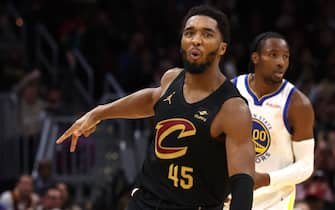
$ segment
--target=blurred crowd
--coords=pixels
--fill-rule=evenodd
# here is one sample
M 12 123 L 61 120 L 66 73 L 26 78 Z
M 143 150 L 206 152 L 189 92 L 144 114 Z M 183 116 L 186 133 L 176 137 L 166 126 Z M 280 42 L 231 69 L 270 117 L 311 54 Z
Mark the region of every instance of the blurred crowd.
M 11 19 L 6 10 L 0 8 L 0 72 L 1 76 L 0 91 L 16 91 L 20 97 L 20 114 L 24 135 L 29 138 L 39 135 L 41 127 L 41 116 L 46 112 L 56 114 L 69 112 L 64 104 L 72 99 L 70 93 L 73 83 L 73 73 L 69 70 L 77 65 L 72 49 L 80 49 L 94 70 L 94 96 L 97 101 L 104 94 L 103 81 L 108 73 L 113 75 L 125 91 L 129 93 L 144 87 L 156 86 L 161 76 L 168 68 L 181 65 L 179 48 L 180 24 L 183 16 L 189 7 L 202 3 L 208 3 L 221 9 L 229 15 L 232 27 L 232 38 L 229 50 L 221 65 L 226 75 L 231 78 L 239 74 L 248 72 L 248 50 L 251 40 L 259 33 L 270 30 L 282 33 L 287 39 L 290 45 L 290 67 L 286 77 L 305 93 L 313 103 L 316 118 L 315 133 L 316 144 L 315 159 L 315 172 L 309 180 L 297 187 L 297 204 L 313 210 L 326 209 L 334 209 L 335 183 L 335 38 L 335 0 L 278 0 L 274 1 L 214 0 L 165 0 L 161 1 L 147 0 L 124 0 L 120 1 L 98 0 L 12 0 L 27 26 L 28 48 L 24 49 L 17 46 L 13 31 L 8 29 Z M 34 40 L 34 27 L 38 22 L 45 25 L 61 48 L 60 63 L 56 79 L 51 80 L 36 60 Z M 37 209 L 51 209 L 47 205 L 56 196 L 59 201 L 55 208 L 60 208 L 63 193 L 56 184 L 37 196 L 31 194 L 32 177 L 25 175 L 20 177 L 13 191 L 3 193 L 1 200 L 6 203 L 10 196 L 14 196 L 14 200 L 22 197 L 24 205 L 31 205 L 38 200 L 43 207 Z M 37 147 L 32 140 L 32 147 Z
M 52 175 L 51 162 L 47 160 L 44 160 L 39 163 L 38 170 L 38 174 L 36 177 L 26 174 L 21 175 L 18 179 L 13 187 L 5 191 L 0 194 L 0 209 L 3 210 L 72 210 L 79 210 L 81 209 L 78 205 L 74 204 L 72 188 L 66 183 L 61 181 L 57 181 Z

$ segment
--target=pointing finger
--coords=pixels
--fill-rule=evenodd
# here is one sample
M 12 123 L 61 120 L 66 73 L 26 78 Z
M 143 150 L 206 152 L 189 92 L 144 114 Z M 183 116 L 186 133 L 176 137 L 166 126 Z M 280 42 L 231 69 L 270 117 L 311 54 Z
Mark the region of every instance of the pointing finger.
M 61 143 L 69 137 L 75 132 L 75 128 L 78 126 L 75 124 L 73 124 L 70 128 L 63 133 L 63 135 L 56 140 L 56 143 L 59 144 Z
M 70 152 L 74 152 L 75 151 L 79 136 L 80 135 L 76 136 L 78 135 L 73 135 L 72 137 L 70 149 Z

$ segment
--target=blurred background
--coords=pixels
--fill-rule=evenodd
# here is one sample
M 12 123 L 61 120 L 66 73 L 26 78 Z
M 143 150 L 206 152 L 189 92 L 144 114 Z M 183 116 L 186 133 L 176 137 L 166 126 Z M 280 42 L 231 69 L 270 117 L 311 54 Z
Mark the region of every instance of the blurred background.
M 297 187 L 296 205 L 306 209 L 315 210 L 334 209 L 335 171 L 335 0 L 264 0 L 254 1 L 232 0 L 41 0 L 2 0 L 0 6 L 0 184 L 0 209 L 6 209 L 2 202 L 8 202 L 8 195 L 12 192 L 26 196 L 28 201 L 15 200 L 15 203 L 39 204 L 35 209 L 68 209 L 121 210 L 125 208 L 131 188 L 145 156 L 148 143 L 152 136 L 151 120 L 109 120 L 100 124 L 95 134 L 86 139 L 81 139 L 75 154 L 69 154 L 69 144 L 56 145 L 55 140 L 75 119 L 96 105 L 112 101 L 144 87 L 157 86 L 161 75 L 168 69 L 174 66 L 181 66 L 179 50 L 180 38 L 179 34 L 181 21 L 187 10 L 192 6 L 205 3 L 223 10 L 229 16 L 232 27 L 232 41 L 221 65 L 223 71 L 230 78 L 242 73 L 247 73 L 248 49 L 252 39 L 259 33 L 270 30 L 279 32 L 286 36 L 290 44 L 291 56 L 290 68 L 286 77 L 308 96 L 313 104 L 316 113 L 315 136 L 317 141 L 315 153 L 315 172 L 309 180 Z

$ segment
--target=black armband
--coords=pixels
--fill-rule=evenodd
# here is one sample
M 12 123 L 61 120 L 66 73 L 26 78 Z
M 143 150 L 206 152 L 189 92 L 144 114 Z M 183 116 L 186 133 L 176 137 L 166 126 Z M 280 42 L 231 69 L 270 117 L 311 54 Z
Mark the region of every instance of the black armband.
M 250 175 L 246 174 L 236 174 L 231 177 L 230 178 L 231 191 L 232 195 L 232 200 L 230 206 L 230 210 L 251 210 L 252 206 L 253 198 L 253 187 L 254 183 L 253 179 Z

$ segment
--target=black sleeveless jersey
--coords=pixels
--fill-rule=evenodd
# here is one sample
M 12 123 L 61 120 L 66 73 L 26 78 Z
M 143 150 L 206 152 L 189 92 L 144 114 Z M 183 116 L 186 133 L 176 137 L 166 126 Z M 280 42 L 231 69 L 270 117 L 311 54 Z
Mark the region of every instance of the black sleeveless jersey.
M 220 205 L 230 192 L 228 181 L 228 177 L 225 142 L 225 136 L 223 133 L 221 142 L 211 137 L 210 132 L 211 123 L 224 102 L 228 99 L 234 97 L 241 97 L 239 93 L 228 79 L 214 92 L 204 99 L 198 102 L 190 104 L 186 102 L 183 93 L 183 88 L 185 76 L 185 71 L 182 71 L 170 85 L 165 93 L 154 106 L 155 113 L 154 121 L 155 129 L 155 136 L 153 141 L 150 146 L 149 153 L 144 163 L 139 179 L 140 188 L 145 189 L 155 195 L 159 199 L 173 203 L 179 206 L 189 207 L 198 206 L 213 206 Z

